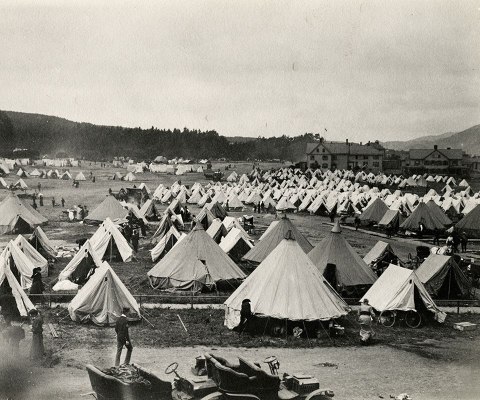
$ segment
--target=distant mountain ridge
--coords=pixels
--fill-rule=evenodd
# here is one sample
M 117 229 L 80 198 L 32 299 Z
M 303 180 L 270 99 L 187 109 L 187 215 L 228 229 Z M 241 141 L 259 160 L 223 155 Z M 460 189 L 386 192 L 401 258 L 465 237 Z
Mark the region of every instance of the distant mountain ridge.
M 439 148 L 449 148 L 462 149 L 466 153 L 472 155 L 480 155 L 480 125 L 476 125 L 460 132 L 450 132 L 438 135 L 430 135 L 406 141 L 393 141 L 383 142 L 382 144 L 385 148 L 395 150 L 408 150 L 414 148 L 420 149 L 425 148 L 433 148 L 434 145 L 438 145 Z

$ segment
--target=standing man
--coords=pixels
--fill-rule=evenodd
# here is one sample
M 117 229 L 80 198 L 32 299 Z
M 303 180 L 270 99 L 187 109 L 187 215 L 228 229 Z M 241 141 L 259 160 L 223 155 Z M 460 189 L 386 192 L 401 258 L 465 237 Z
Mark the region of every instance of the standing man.
M 126 315 L 129 311 L 129 307 L 123 307 L 121 316 L 118 319 L 116 323 L 115 329 L 117 336 L 117 349 L 115 361 L 115 366 L 119 366 L 122 350 L 125 345 L 127 351 L 124 362 L 124 364 L 129 364 L 133 348 L 130 340 L 128 327 L 128 323 Z
M 461 250 L 462 252 L 466 252 L 467 251 L 468 237 L 465 231 L 462 231 L 460 235 Z
M 32 309 L 29 313 L 32 320 L 32 342 L 30 354 L 30 358 L 35 361 L 36 360 L 41 360 L 44 354 L 43 331 L 43 318 L 36 309 Z
M 139 233 L 137 229 L 134 229 L 132 234 L 131 241 L 133 248 L 135 252 L 138 252 L 139 237 Z
M 65 206 L 65 200 L 62 196 L 61 200 L 61 204 L 63 209 Z

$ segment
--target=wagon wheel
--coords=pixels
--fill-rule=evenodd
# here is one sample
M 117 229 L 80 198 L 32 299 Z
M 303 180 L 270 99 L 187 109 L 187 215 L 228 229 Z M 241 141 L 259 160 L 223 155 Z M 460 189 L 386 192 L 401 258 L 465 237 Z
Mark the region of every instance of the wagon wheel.
M 406 312 L 405 318 L 405 322 L 408 327 L 413 328 L 417 328 L 421 325 L 422 319 L 421 315 L 416 311 L 414 310 L 410 310 Z
M 386 327 L 392 327 L 395 323 L 396 318 L 396 314 L 394 311 L 386 310 L 380 313 L 379 320 L 382 325 Z
M 318 389 L 308 395 L 305 399 L 306 400 L 332 400 L 333 394 L 334 393 L 328 390 Z
M 165 372 L 165 374 L 170 374 L 175 373 L 178 367 L 178 363 L 176 362 L 174 362 L 172 363 L 166 367 Z

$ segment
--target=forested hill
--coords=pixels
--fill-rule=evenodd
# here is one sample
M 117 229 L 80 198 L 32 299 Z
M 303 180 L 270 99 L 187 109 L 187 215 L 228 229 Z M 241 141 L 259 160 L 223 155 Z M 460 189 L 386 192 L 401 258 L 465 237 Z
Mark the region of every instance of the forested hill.
M 4 154 L 14 148 L 20 148 L 37 150 L 41 156 L 46 155 L 53 157 L 62 152 L 68 156 L 83 157 L 94 160 L 110 159 L 115 156 L 128 156 L 137 159 L 152 159 L 158 155 L 163 155 L 169 158 L 178 157 L 193 159 L 224 157 L 231 160 L 276 159 L 295 161 L 304 159 L 306 143 L 314 140 L 314 135 L 309 133 L 293 137 L 284 136 L 271 138 L 257 138 L 250 140 L 232 139 L 220 135 L 215 131 L 202 131 L 187 129 L 164 130 L 155 128 L 147 129 L 106 126 L 75 122 L 53 116 L 7 111 L 0 111 L 0 151 Z

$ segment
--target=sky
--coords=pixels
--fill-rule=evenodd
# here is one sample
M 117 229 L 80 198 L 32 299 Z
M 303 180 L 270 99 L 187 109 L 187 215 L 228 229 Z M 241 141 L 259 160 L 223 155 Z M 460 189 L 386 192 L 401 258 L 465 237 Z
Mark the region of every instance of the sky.
M 459 131 L 480 123 L 480 1 L 345 1 L 339 0 L 319 1 L 204 0 L 146 1 L 43 1 L 1 0 L 0 8 L 0 109 L 54 115 L 77 121 L 136 127 L 211 129 L 227 136 L 263 136 L 298 135 L 307 132 L 320 133 L 329 140 L 403 140 L 430 134 Z

